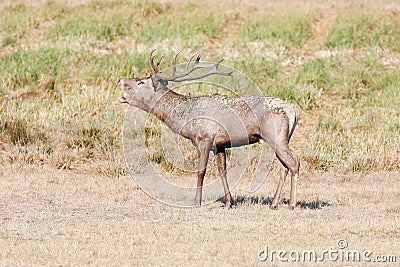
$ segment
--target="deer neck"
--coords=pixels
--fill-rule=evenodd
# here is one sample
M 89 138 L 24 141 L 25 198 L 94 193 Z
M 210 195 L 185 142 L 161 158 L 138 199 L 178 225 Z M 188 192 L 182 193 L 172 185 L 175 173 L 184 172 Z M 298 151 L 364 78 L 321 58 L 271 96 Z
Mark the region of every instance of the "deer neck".
M 163 91 L 162 94 L 159 98 L 157 98 L 153 106 L 149 111 L 149 112 L 155 116 L 160 120 L 163 122 L 173 130 L 175 130 L 176 126 L 174 121 L 169 118 L 169 117 L 171 113 L 177 106 L 181 104 L 187 100 L 187 96 L 182 95 L 175 92 L 171 90 L 167 89 L 164 93 Z

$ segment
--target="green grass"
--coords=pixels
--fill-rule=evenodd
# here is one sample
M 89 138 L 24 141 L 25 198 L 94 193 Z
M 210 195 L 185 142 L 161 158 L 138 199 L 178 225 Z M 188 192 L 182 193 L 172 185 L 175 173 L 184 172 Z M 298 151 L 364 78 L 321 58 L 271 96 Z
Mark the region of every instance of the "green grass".
M 121 126 L 124 114 L 122 107 L 115 105 L 115 100 L 118 96 L 114 93 L 114 84 L 101 84 L 104 88 L 100 89 L 96 86 L 85 86 L 72 84 L 70 88 L 63 88 L 63 94 L 57 97 L 51 97 L 45 92 L 31 99 L 18 99 L 10 103 L 6 103 L 0 126 L 0 138 L 8 147 L 10 154 L 7 160 L 12 162 L 18 161 L 38 164 L 44 162 L 58 167 L 69 168 L 77 168 L 90 162 L 100 162 L 118 159 L 120 165 L 113 167 L 119 169 L 119 175 L 126 170 L 123 164 L 122 145 L 120 136 Z
M 63 46 L 55 48 L 46 46 L 41 46 L 36 49 L 19 50 L 14 53 L 4 56 L 0 64 L 0 74 L 2 78 L 3 89 L 14 90 L 25 88 L 35 89 L 43 83 L 47 81 L 48 77 L 52 77 L 56 79 L 57 84 L 61 84 L 65 82 L 69 79 L 79 79 L 83 80 L 104 79 L 108 80 L 117 79 L 117 77 L 128 77 L 139 74 L 134 71 L 133 66 L 135 66 L 137 71 L 144 72 L 147 67 L 146 55 L 142 54 L 137 54 L 133 55 L 127 51 L 110 55 L 94 54 L 86 49 L 71 49 Z
M 0 58 L 0 137 L 2 161 L 25 164 L 49 164 L 58 168 L 79 169 L 114 176 L 127 172 L 123 158 L 121 130 L 126 106 L 116 103 L 120 93 L 115 82 L 121 77 L 144 76 L 148 74 L 147 55 L 152 48 L 159 47 L 159 54 L 165 54 L 164 67 L 171 63 L 173 54 L 179 49 L 184 49 L 180 62 L 195 49 L 202 49 L 205 61 L 225 57 L 225 63 L 246 74 L 261 90 L 265 95 L 276 96 L 299 105 L 304 110 L 300 124 L 302 136 L 294 137 L 294 145 L 305 169 L 323 171 L 365 171 L 398 170 L 400 149 L 398 138 L 400 131 L 400 72 L 398 67 L 386 63 L 375 47 L 380 45 L 394 60 L 399 50 L 398 18 L 386 16 L 381 10 L 344 11 L 322 41 L 322 48 L 353 49 L 355 53 L 324 57 L 310 56 L 296 66 L 284 65 L 288 58 L 296 59 L 313 39 L 315 16 L 310 13 L 299 13 L 244 10 L 231 12 L 233 7 L 215 4 L 207 7 L 193 2 L 182 4 L 167 3 L 161 4 L 154 1 L 95 1 L 71 7 L 60 2 L 50 1 L 36 6 L 14 5 L 0 11 L 1 35 Z M 150 159 L 167 171 L 174 170 L 161 151 L 153 150 Z M 149 124 L 146 138 L 155 144 L 159 141 L 157 123 Z M 194 94 L 208 93 L 209 88 L 200 87 L 192 88 Z M 256 42 L 256 49 L 247 42 Z
M 0 71 L 3 78 L 4 87 L 13 90 L 31 85 L 36 86 L 44 76 L 51 76 L 56 77 L 61 80 L 66 77 L 66 73 L 71 72 L 67 69 L 72 67 L 77 62 L 73 62 L 70 60 L 78 57 L 74 54 L 77 52 L 67 49 L 56 50 L 46 47 L 37 51 L 31 50 L 20 50 L 4 57 L 0 63 Z
M 266 80 L 271 79 L 276 79 L 279 73 L 280 67 L 276 60 L 272 60 L 264 56 L 259 56 L 249 55 L 248 57 L 244 57 L 240 59 L 236 60 L 232 62 L 232 66 L 236 69 L 241 70 L 251 70 L 246 73 L 249 77 L 253 81 L 258 84 Z
M 110 4 L 106 1 L 95 1 L 87 6 L 70 9 L 63 14 L 60 19 L 57 19 L 46 35 L 46 39 L 51 41 L 63 39 L 68 37 L 77 38 L 82 41 L 104 41 L 109 42 L 126 38 L 131 38 L 137 42 L 146 44 L 168 40 L 173 40 L 190 41 L 190 39 L 204 36 L 210 38 L 219 38 L 224 22 L 217 12 L 204 11 L 201 6 L 191 2 L 182 6 L 172 6 L 169 4 L 161 4 L 151 1 L 137 1 L 132 4 L 132 1 L 123 0 Z
M 2 41 L 1 46 L 5 47 L 10 46 L 17 42 L 20 39 L 24 37 L 27 33 L 27 29 L 35 25 L 31 17 L 27 17 L 25 20 L 21 20 L 22 17 L 26 17 L 27 13 L 26 7 L 23 5 L 16 5 L 8 8 L 6 13 L 5 11 L 0 18 L 0 23 L 2 26 L 0 30 L 2 37 Z
M 68 12 L 68 8 L 61 4 L 54 1 L 49 1 L 37 8 L 31 8 L 22 3 L 20 4 L 13 4 L 2 11 L 0 18 L 0 23 L 2 26 L 0 29 L 1 37 L 2 35 L 0 46 L 4 48 L 16 46 L 22 43 L 36 34 L 42 34 L 42 29 L 47 28 L 57 20 L 61 18 Z
M 366 11 L 356 6 L 339 16 L 333 29 L 329 33 L 324 45 L 330 48 L 341 47 L 354 49 L 366 47 L 373 47 L 377 46 L 395 51 L 400 51 L 400 18 L 393 16 L 388 16 L 384 11 Z
M 364 108 L 363 111 L 357 110 L 356 111 L 348 107 L 329 108 L 328 114 L 322 115 L 318 117 L 315 136 L 316 140 L 310 144 L 315 154 L 307 160 L 313 164 L 315 168 L 324 171 L 328 170 L 344 171 L 360 171 L 364 172 L 380 170 L 392 171 L 398 169 L 398 153 L 400 149 L 398 142 L 398 122 L 399 112 L 382 113 L 382 109 L 372 108 Z M 337 166 L 341 166 L 341 170 Z
M 133 31 L 134 24 L 140 20 L 140 17 L 135 16 L 137 9 L 131 7 L 131 1 L 115 1 L 112 5 L 105 1 L 95 1 L 88 5 L 65 10 L 60 17 L 46 34 L 46 39 L 51 40 L 57 40 L 68 37 L 73 37 L 86 40 L 99 40 L 110 41 L 131 35 Z
M 197 36 L 201 37 L 203 36 L 214 39 L 221 37 L 222 27 L 224 26 L 224 22 L 220 15 L 215 10 L 213 11 L 206 10 L 199 5 L 190 2 L 190 3 L 175 11 L 172 17 L 170 13 L 160 11 L 156 17 L 150 19 L 151 23 L 142 26 L 132 37 L 139 43 L 150 43 L 161 42 L 165 40 L 178 40 L 189 41 Z
M 249 41 L 264 41 L 269 43 L 272 45 L 275 43 L 289 47 L 300 47 L 302 46 L 313 37 L 312 23 L 314 18 L 311 14 L 299 13 L 291 13 L 283 12 L 285 13 L 273 14 L 260 14 L 253 16 L 244 24 L 239 36 L 242 40 Z

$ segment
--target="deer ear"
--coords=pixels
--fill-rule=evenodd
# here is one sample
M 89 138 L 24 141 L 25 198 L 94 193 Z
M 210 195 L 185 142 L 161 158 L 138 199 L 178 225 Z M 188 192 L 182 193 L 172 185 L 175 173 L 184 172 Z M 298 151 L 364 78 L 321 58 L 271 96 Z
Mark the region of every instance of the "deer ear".
M 152 85 L 154 89 L 155 92 L 159 91 L 159 90 L 167 88 L 168 83 L 167 81 L 159 80 L 155 78 L 152 75 L 151 77 Z

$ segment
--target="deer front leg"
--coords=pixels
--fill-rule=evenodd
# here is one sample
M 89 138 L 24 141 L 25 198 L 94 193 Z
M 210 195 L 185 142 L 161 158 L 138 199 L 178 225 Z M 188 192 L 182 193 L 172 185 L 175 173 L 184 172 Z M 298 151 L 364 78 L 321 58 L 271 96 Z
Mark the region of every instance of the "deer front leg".
M 227 179 L 226 162 L 226 153 L 225 148 L 217 149 L 217 153 L 216 157 L 218 170 L 221 177 L 224 189 L 225 195 L 225 205 L 227 208 L 231 208 L 232 204 L 232 198 L 228 185 Z
M 203 139 L 197 144 L 198 154 L 199 152 L 198 167 L 198 176 L 196 193 L 195 200 L 195 205 L 199 206 L 201 205 L 202 195 L 202 189 L 205 173 L 206 175 L 206 170 L 210 151 L 213 143 L 210 139 Z

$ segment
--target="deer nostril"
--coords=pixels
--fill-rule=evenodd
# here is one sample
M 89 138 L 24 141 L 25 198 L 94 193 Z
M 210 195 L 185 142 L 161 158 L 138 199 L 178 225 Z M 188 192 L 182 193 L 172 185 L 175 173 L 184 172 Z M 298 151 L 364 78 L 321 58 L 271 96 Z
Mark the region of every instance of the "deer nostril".
M 121 84 L 121 80 L 123 79 L 119 79 L 117 83 L 120 87 Z

